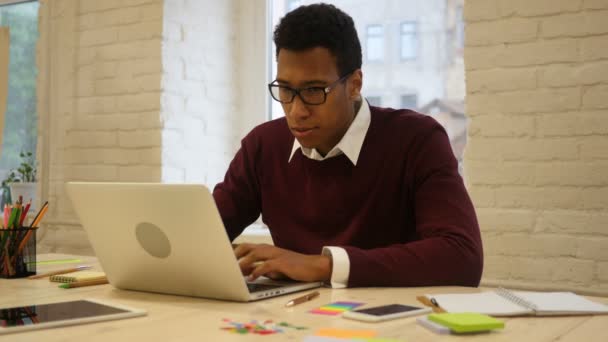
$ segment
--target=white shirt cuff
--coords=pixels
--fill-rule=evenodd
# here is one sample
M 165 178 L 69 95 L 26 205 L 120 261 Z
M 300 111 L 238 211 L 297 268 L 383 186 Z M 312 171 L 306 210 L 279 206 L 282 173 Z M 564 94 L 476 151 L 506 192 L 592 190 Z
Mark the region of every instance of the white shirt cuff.
M 346 288 L 348 283 L 349 274 L 350 268 L 350 261 L 347 253 L 344 248 L 338 247 L 330 247 L 324 246 L 322 252 L 323 255 L 330 256 L 332 259 L 332 265 L 331 284 L 330 284 L 332 288 Z

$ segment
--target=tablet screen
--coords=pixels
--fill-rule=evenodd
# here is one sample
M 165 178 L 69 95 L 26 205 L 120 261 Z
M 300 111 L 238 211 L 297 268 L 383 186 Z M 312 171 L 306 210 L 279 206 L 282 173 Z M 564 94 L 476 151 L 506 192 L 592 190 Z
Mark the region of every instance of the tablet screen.
M 7 328 L 41 324 L 59 321 L 73 320 L 92 317 L 112 315 L 131 312 L 127 310 L 119 308 L 85 300 L 72 301 L 56 303 L 26 306 L 0 309 L 0 326 Z

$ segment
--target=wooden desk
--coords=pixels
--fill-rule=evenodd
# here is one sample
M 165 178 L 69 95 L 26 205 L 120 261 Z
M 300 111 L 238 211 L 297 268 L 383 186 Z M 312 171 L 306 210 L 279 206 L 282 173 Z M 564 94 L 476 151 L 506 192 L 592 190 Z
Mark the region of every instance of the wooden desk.
M 427 293 L 476 292 L 482 289 L 457 287 L 340 289 L 320 289 L 321 295 L 312 301 L 285 309 L 284 304 L 299 293 L 251 303 L 237 303 L 178 296 L 165 295 L 115 289 L 110 285 L 103 285 L 70 289 L 61 289 L 46 279 L 34 280 L 22 279 L 12 280 L 0 279 L 0 306 L 4 307 L 87 298 L 97 298 L 147 310 L 148 316 L 137 318 L 21 333 L 3 336 L 0 340 L 21 341 L 72 341 L 76 342 L 87 341 L 242 341 L 248 340 L 265 341 L 300 341 L 306 336 L 312 335 L 320 328 L 369 329 L 378 331 L 378 337 L 391 338 L 409 341 L 608 341 L 608 315 L 599 316 L 504 318 L 507 326 L 502 331 L 470 336 L 438 335 L 418 325 L 412 317 L 380 323 L 365 323 L 344 319 L 338 316 L 325 316 L 306 313 L 311 309 L 336 301 L 356 301 L 377 305 L 398 302 L 405 304 L 420 305 L 414 297 Z M 282 322 L 309 327 L 308 331 L 286 328 L 284 333 L 263 336 L 250 334 L 242 335 L 219 330 L 226 325 L 224 318 L 239 322 L 272 320 L 276 323 Z M 39 267 L 39 273 L 67 267 L 64 265 L 47 265 Z M 75 256 L 58 255 L 43 255 L 38 260 L 58 259 Z M 93 257 L 79 257 L 84 262 L 97 263 Z M 608 298 L 590 297 L 600 302 L 608 303 Z

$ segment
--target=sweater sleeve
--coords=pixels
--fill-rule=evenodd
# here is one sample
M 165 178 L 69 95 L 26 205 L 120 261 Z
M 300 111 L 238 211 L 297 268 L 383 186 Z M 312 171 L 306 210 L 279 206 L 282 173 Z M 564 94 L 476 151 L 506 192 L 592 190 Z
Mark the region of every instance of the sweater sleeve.
M 242 140 L 241 147 L 230 164 L 223 182 L 217 184 L 214 189 L 213 196 L 221 216 L 230 240 L 233 240 L 240 235 L 245 228 L 252 223 L 259 217 L 261 209 L 261 198 L 259 182 L 256 174 L 255 161 L 258 156 L 258 151 L 254 132 L 252 132 Z
M 413 201 L 413 218 L 418 239 L 407 243 L 397 243 L 385 247 L 366 250 L 345 245 L 350 261 L 349 287 L 368 286 L 428 286 L 447 285 L 478 286 L 481 277 L 483 265 L 483 253 L 479 228 L 474 209 L 457 169 L 457 162 L 453 155 L 447 135 L 441 126 L 436 125 L 416 142 L 408 157 L 404 183 L 410 193 L 409 201 Z

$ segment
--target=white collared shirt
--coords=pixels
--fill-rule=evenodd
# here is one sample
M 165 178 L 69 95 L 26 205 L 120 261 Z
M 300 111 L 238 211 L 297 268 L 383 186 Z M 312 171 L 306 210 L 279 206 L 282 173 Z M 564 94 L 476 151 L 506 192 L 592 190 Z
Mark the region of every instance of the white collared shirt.
M 364 140 L 370 125 L 371 119 L 370 109 L 367 101 L 363 100 L 359 109 L 353 121 L 340 141 L 324 157 L 315 149 L 308 148 L 301 146 L 297 139 L 295 139 L 288 162 L 290 162 L 297 149 L 301 149 L 303 155 L 311 159 L 321 161 L 343 154 L 356 166 L 362 147 Z M 331 286 L 334 288 L 344 288 L 347 286 L 350 268 L 350 261 L 348 255 L 344 249 L 340 247 L 330 246 L 324 246 L 322 254 L 332 257 L 332 265 Z

